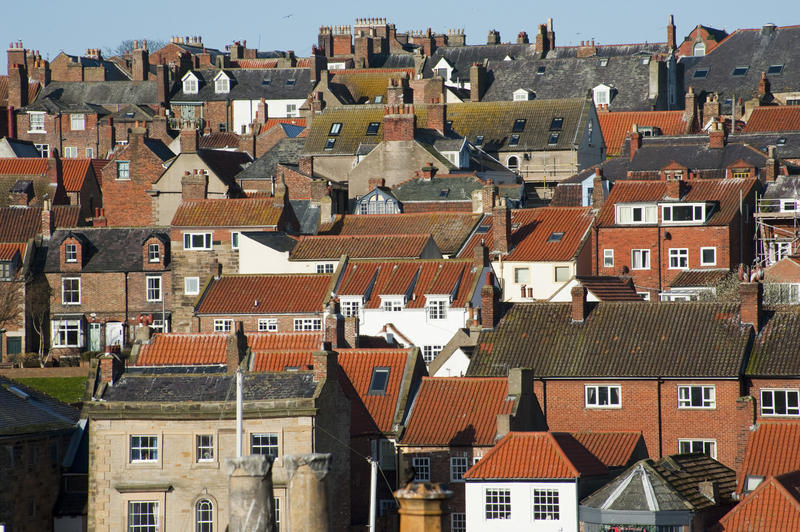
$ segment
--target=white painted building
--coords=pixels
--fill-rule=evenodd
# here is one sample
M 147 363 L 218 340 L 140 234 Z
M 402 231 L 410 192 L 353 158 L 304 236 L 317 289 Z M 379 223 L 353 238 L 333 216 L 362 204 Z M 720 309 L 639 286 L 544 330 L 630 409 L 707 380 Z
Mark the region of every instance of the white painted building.
M 485 532 L 516 532 L 521 530 L 547 532 L 578 532 L 578 508 L 577 485 L 575 481 L 557 481 L 541 480 L 543 481 L 466 482 L 466 521 L 467 529 Z

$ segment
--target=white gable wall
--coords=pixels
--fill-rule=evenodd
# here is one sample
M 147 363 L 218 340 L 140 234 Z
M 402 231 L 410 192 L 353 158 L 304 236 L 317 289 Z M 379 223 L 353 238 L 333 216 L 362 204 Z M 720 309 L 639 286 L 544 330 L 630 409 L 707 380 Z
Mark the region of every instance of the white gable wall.
M 559 482 L 527 481 L 508 482 L 468 481 L 466 485 L 466 520 L 467 530 L 486 532 L 516 532 L 521 530 L 543 532 L 578 532 L 578 505 L 577 484 L 573 482 Z M 550 521 L 533 521 L 533 497 L 534 489 L 557 489 L 559 494 L 559 519 Z M 511 494 L 511 519 L 486 519 L 485 505 L 485 492 L 487 488 L 509 489 Z

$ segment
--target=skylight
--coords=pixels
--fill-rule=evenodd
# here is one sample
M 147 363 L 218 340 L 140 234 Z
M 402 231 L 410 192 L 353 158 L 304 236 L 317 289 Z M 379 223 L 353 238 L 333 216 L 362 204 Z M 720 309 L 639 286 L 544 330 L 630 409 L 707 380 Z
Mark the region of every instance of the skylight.
M 379 103 L 383 103 L 383 95 L 376 95 L 374 99 L 374 103 L 379 104 Z
M 736 67 L 735 67 L 731 75 L 734 76 L 745 76 L 749 69 L 749 66 L 738 66 Z
M 289 86 L 293 86 L 296 84 L 296 80 L 292 79 L 290 79 L 286 81 L 286 85 Z
M 526 119 L 516 119 L 512 128 L 512 132 L 523 132 L 526 124 Z
M 380 123 L 378 122 L 371 122 L 368 126 L 366 131 L 366 135 L 371 136 L 377 135 L 378 129 L 379 131 Z
M 552 119 L 550 127 L 550 131 L 560 131 L 562 128 L 564 119 L 562 118 L 564 117 L 556 117 Z
M 544 66 L 539 66 L 537 69 L 536 74 L 539 75 L 544 74 L 546 67 Z
M 693 78 L 696 79 L 705 79 L 707 76 L 709 72 L 709 68 L 698 68 L 693 74 Z
M 339 135 L 340 132 L 342 127 L 342 123 L 333 123 L 330 128 L 329 135 Z
M 324 147 L 325 150 L 332 150 L 335 144 L 336 139 L 334 138 L 328 138 Z
M 606 58 L 601 58 L 599 62 L 599 66 L 603 67 L 607 66 L 608 62 L 608 59 Z
M 444 198 L 446 198 L 447 197 L 449 193 L 449 189 L 442 189 L 439 194 L 439 197 Z
M 262 86 L 270 86 L 271 84 L 271 79 L 263 79 L 262 82 Z
M 514 146 L 518 145 L 520 136 L 518 135 L 520 134 L 512 134 L 509 141 L 509 146 Z
M 780 64 L 778 65 L 770 65 L 767 70 L 767 74 L 770 75 L 777 75 L 782 73 L 783 67 L 784 65 Z
M 375 367 L 373 371 L 368 392 L 369 395 L 382 395 L 386 393 L 389 378 L 390 368 L 386 367 Z
M 548 144 L 551 145 L 557 144 L 559 139 L 559 133 L 551 133 L 548 139 Z
M 483 135 L 477 135 L 475 139 L 475 146 L 479 146 L 483 145 L 484 140 L 485 136 Z
M 547 242 L 560 242 L 564 236 L 564 232 L 554 232 L 552 233 L 551 233 L 547 240 Z

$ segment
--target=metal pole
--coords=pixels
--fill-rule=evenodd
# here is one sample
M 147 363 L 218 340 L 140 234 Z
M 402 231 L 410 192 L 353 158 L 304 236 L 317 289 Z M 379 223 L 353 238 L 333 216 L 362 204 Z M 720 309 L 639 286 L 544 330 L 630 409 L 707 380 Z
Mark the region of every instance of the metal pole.
M 243 376 L 241 369 L 238 369 L 236 375 L 236 432 L 236 458 L 242 458 L 242 398 Z
M 370 532 L 376 532 L 376 500 L 377 480 L 378 464 L 377 460 L 373 458 L 368 458 L 369 463 L 370 461 L 371 471 L 370 497 L 369 520 L 369 528 Z

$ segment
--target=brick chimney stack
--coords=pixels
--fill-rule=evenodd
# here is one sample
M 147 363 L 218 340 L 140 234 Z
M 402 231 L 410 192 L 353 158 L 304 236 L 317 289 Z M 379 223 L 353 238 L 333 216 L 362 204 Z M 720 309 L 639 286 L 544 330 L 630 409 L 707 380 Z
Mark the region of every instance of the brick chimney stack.
M 328 350 L 318 351 L 313 353 L 313 382 L 322 382 L 329 378 L 337 378 L 338 364 L 338 355 L 335 351 Z
M 491 213 L 495 205 L 497 193 L 497 188 L 492 180 L 490 179 L 485 182 L 482 188 L 481 193 L 482 213 L 487 214 Z
M 489 31 L 487 39 L 487 44 L 490 45 L 496 45 L 500 44 L 501 39 L 500 38 L 500 33 L 496 30 L 494 29 Z
M 720 115 L 720 106 L 718 96 L 716 93 L 711 93 L 707 95 L 707 96 L 703 106 L 702 122 L 705 123 L 713 118 L 718 118 Z
M 446 105 L 441 103 L 438 98 L 433 98 L 427 108 L 427 126 L 429 129 L 433 129 L 444 135 L 446 123 Z
M 685 96 L 685 105 L 683 117 L 684 123 L 686 121 L 687 127 L 691 127 L 692 123 L 697 115 L 697 107 L 696 98 L 693 87 L 689 86 L 688 90 Z
M 481 100 L 487 88 L 487 79 L 486 67 L 483 65 L 478 63 L 474 63 L 470 68 L 470 101 L 476 102 Z
M 25 107 L 28 103 L 27 99 L 28 93 L 28 76 L 26 68 L 24 64 L 9 64 L 8 69 L 8 105 L 16 108 Z
M 599 210 L 603 207 L 605 199 L 604 189 L 605 185 L 605 180 L 602 168 L 598 167 L 595 171 L 595 176 L 593 180 L 593 185 L 591 201 L 592 207 Z
M 579 322 L 581 323 L 585 321 L 587 314 L 587 308 L 586 299 L 587 291 L 584 286 L 574 286 L 571 290 L 571 296 L 572 300 L 571 309 L 571 317 L 573 322 Z
M 169 89 L 169 78 L 166 65 L 164 64 L 155 65 L 157 86 L 157 102 L 159 106 L 166 107 L 168 103 Z
M 235 321 L 235 329 L 228 337 L 226 341 L 226 356 L 227 374 L 233 374 L 238 370 L 243 359 L 246 353 L 247 343 L 247 339 L 244 333 L 242 321 Z
M 762 99 L 771 92 L 771 87 L 770 82 L 766 75 L 766 72 L 762 72 L 761 77 L 758 84 L 758 93 L 759 99 Z
M 474 248 L 473 252 L 474 266 L 476 271 L 480 272 L 484 268 L 489 266 L 489 253 L 487 248 L 483 239 L 481 239 L 480 243 Z
M 133 60 L 132 69 L 133 81 L 145 81 L 148 79 L 149 71 L 149 54 L 146 41 L 142 41 L 141 46 L 136 46 L 140 44 L 138 41 L 134 41 L 134 49 L 132 52 Z
M 432 163 L 428 162 L 420 171 L 421 177 L 426 181 L 431 181 L 437 171 L 437 167 L 434 167 Z
M 555 44 L 555 35 L 553 23 L 553 19 L 548 17 L 547 26 L 547 32 L 546 37 L 547 35 L 548 50 L 554 50 L 556 45 Z
M 257 109 L 256 113 L 255 124 L 262 125 L 266 123 L 268 119 L 268 105 L 263 97 L 259 101 L 257 105 Z M 254 131 L 253 134 L 258 134 L 258 131 Z
M 312 46 L 312 52 L 310 58 L 310 70 L 311 82 L 315 83 L 320 80 L 321 72 L 323 71 L 327 71 L 327 57 L 325 56 L 325 52 L 316 46 Z
M 630 135 L 630 144 L 629 148 L 630 152 L 630 157 L 631 161 L 634 158 L 635 154 L 642 145 L 642 136 L 638 128 L 638 124 L 633 124 L 632 129 Z
M 198 148 L 198 132 L 191 124 L 186 122 L 180 132 L 180 153 L 196 153 Z
M 763 294 L 763 285 L 759 282 L 742 282 L 740 285 L 740 320 L 742 324 L 751 324 L 757 333 L 760 329 L 761 321 L 760 323 Z
M 199 170 L 195 169 L 191 171 L 186 170 L 181 181 L 182 189 L 182 193 L 181 197 L 182 201 L 188 201 L 201 200 L 206 198 L 208 181 L 208 177 L 204 170 Z
M 714 120 L 709 131 L 709 149 L 720 149 L 724 148 L 725 144 L 725 132 L 722 124 L 718 121 Z
M 665 196 L 666 199 L 680 200 L 684 196 L 686 191 L 686 187 L 687 183 L 682 179 L 671 179 L 666 182 L 667 190 Z
M 667 28 L 667 48 L 671 51 L 676 49 L 676 28 L 674 24 L 674 19 L 673 15 L 669 15 L 668 23 Z
M 517 38 L 517 44 L 529 44 L 529 39 L 528 34 L 524 31 L 520 31 Z
M 499 316 L 499 289 L 494 285 L 492 272 L 486 272 L 486 283 L 481 290 L 481 326 L 485 329 L 492 329 Z
M 493 238 L 493 250 L 502 254 L 506 254 L 510 251 L 511 245 L 511 213 L 505 198 L 499 198 L 496 207 L 492 210 L 493 216 L 492 224 Z
M 768 156 L 766 161 L 765 174 L 765 182 L 774 182 L 778 174 L 779 170 L 779 162 L 776 156 L 776 146 L 771 145 L 767 147 L 768 151 Z
M 385 107 L 385 114 L 383 120 L 383 140 L 388 142 L 395 141 L 413 141 L 416 124 L 416 118 L 413 105 L 391 105 Z

